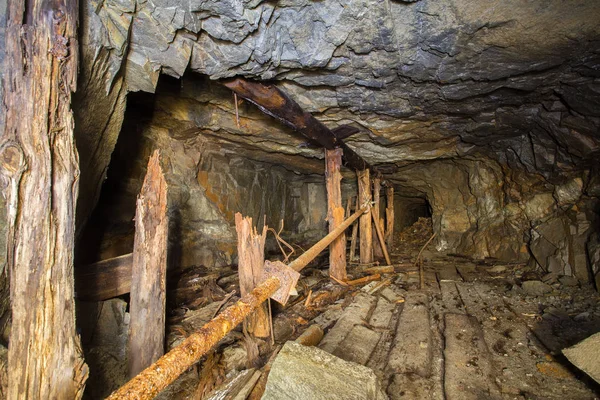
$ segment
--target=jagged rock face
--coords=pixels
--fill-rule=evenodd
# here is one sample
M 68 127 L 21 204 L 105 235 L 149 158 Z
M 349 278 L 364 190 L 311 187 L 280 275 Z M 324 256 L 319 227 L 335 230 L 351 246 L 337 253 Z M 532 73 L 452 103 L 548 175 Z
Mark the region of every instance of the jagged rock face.
M 82 70 L 78 101 L 74 105 L 78 123 L 76 127 L 82 162 L 82 186 L 78 215 L 81 226 L 94 206 L 121 125 L 127 91 L 155 92 L 161 73 L 182 79 L 180 92 L 164 97 L 180 113 L 169 116 L 178 121 L 177 140 L 189 141 L 196 135 L 210 136 L 213 144 L 302 173 L 315 173 L 322 169 L 322 152 L 302 145 L 303 140 L 245 103 L 240 104 L 238 125 L 230 92 L 189 75 L 190 71 L 214 80 L 237 76 L 262 80 L 270 79 L 329 127 L 352 123 L 362 131 L 346 140 L 350 147 L 374 165 L 397 168 L 397 172 L 384 177 L 398 185 L 400 195 L 427 197 L 432 209 L 437 249 L 512 260 L 531 257 L 545 269 L 574 274 L 583 281 L 582 262 L 589 271 L 590 258 L 585 256 L 585 244 L 594 227 L 593 199 L 600 194 L 595 161 L 600 151 L 600 3 L 587 1 L 474 2 L 470 1 L 291 1 L 146 1 L 118 0 L 82 3 Z M 548 236 L 546 226 L 557 226 L 562 221 L 561 240 Z

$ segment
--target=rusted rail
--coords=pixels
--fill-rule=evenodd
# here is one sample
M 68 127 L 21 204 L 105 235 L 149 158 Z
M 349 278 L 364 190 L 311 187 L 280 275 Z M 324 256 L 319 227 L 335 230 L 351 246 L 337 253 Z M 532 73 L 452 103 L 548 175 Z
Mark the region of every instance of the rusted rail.
M 322 251 L 353 223 L 358 218 L 370 208 L 367 206 L 358 210 L 335 229 L 314 245 L 308 250 L 288 265 L 288 266 L 296 271 L 300 271 L 318 255 Z
M 107 400 L 128 399 L 134 400 L 152 399 L 161 391 L 174 381 L 185 371 L 193 365 L 228 333 L 232 330 L 267 299 L 274 295 L 282 284 L 279 278 L 272 276 L 265 280 L 237 302 L 229 307 L 158 360 L 109 396 Z M 356 212 L 292 263 L 287 266 L 299 272 L 359 217 L 367 210 L 368 206 Z

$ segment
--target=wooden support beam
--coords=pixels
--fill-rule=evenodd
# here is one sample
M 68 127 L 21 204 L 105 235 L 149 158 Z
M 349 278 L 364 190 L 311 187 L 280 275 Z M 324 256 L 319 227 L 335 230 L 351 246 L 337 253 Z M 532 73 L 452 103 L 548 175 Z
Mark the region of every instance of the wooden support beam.
M 352 230 L 351 241 L 349 259 L 350 262 L 354 262 L 353 261 L 355 257 L 356 249 L 356 244 L 357 240 L 359 223 L 354 223 L 353 226 Z M 357 195 L 356 200 L 356 209 L 359 209 L 360 205 L 359 203 L 360 199 L 360 195 Z
M 375 219 L 374 213 L 373 215 L 372 213 L 377 236 L 379 241 L 380 247 L 381 248 L 386 261 L 387 265 L 391 265 L 391 262 L 389 254 L 384 240 L 384 236 L 382 230 L 381 231 L 381 226 Z
M 344 220 L 344 209 L 342 204 L 341 183 L 342 176 L 340 171 L 342 154 L 342 149 L 335 149 L 331 150 L 325 149 L 325 174 L 327 193 L 328 212 L 327 217 L 329 224 L 329 232 L 334 231 Z M 330 245 L 330 252 L 329 256 L 330 262 L 330 275 L 339 280 L 344 280 L 347 278 L 346 269 L 346 236 L 343 231 Z
M 360 221 L 360 264 L 366 264 L 373 262 L 372 246 L 372 236 L 371 211 L 370 209 L 361 216 Z M 360 203 L 361 207 L 370 206 L 372 201 L 371 192 L 371 186 L 369 169 L 361 171 L 357 171 L 358 181 L 358 195 L 360 199 Z
M 168 234 L 167 195 L 167 185 L 160 164 L 160 155 L 157 149 L 150 158 L 147 171 L 137 203 L 135 221 L 135 232 L 133 256 L 130 310 L 131 320 L 130 324 L 128 348 L 128 370 L 130 378 L 134 376 L 157 360 L 164 352 L 166 297 L 166 277 Z
M 239 96 L 255 105 L 264 113 L 271 116 L 300 133 L 316 144 L 320 145 L 327 149 L 342 148 L 346 166 L 352 169 L 359 170 L 372 168 L 367 162 L 349 147 L 328 128 L 309 113 L 304 111 L 299 105 L 282 91 L 273 85 L 250 81 L 238 78 L 222 83 Z M 339 137 L 352 131 L 348 129 L 343 132 L 339 131 Z
M 374 224 L 379 225 L 380 217 L 380 201 L 381 183 L 381 179 L 378 175 L 372 178 L 373 186 L 373 200 L 374 204 L 372 210 Z M 375 259 L 381 259 L 383 256 L 383 252 L 379 241 L 375 241 L 373 247 L 373 251 Z
M 395 221 L 394 206 L 394 188 L 391 186 L 386 186 L 386 227 L 385 236 L 386 242 L 388 249 L 392 249 L 393 244 L 394 240 L 394 225 Z
M 131 286 L 133 253 L 129 253 L 124 255 L 104 260 L 91 264 L 79 267 L 75 269 L 75 284 L 76 298 L 86 301 L 102 301 L 125 294 L 130 292 Z
M 5 38 L 4 97 L 0 107 L 5 116 L 5 125 L 0 138 L 0 179 L 7 206 L 6 273 L 10 280 L 10 297 L 12 320 L 8 352 L 8 388 L 5 394 L 8 399 L 76 399 L 81 397 L 88 374 L 75 324 L 73 260 L 75 221 L 75 209 L 79 185 L 79 160 L 74 141 L 71 96 L 76 89 L 79 54 L 77 30 L 78 4 L 76 0 L 37 1 L 9 0 L 4 3 L 6 20 Z
M 235 222 L 238 239 L 237 245 L 238 253 L 238 266 L 241 296 L 243 296 L 251 292 L 260 282 L 264 264 L 264 248 L 268 226 L 264 225 L 261 233 L 259 234 L 254 226 L 250 217 L 244 217 L 239 213 L 235 213 Z M 251 314 L 245 320 L 245 327 L 248 333 L 257 337 L 270 337 L 270 323 L 267 304 L 265 303 L 260 306 Z

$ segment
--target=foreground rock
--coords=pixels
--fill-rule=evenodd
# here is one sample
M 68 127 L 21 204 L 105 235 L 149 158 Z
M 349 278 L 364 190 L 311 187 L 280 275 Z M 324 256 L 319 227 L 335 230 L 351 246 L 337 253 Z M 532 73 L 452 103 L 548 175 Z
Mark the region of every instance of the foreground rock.
M 308 347 L 292 342 L 287 342 L 281 350 L 273 364 L 262 399 L 267 400 L 296 399 L 329 400 L 366 399 L 380 400 L 387 399 L 374 372 L 369 368 L 343 360 L 315 347 Z
M 563 350 L 563 353 L 570 362 L 593 378 L 596 382 L 600 383 L 600 333 L 596 333 L 583 341 L 569 348 Z

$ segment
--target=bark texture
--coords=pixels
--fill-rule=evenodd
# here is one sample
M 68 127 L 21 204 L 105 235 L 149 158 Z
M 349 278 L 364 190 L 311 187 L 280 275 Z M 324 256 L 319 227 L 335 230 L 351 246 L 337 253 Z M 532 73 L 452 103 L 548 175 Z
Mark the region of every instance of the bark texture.
M 360 263 L 365 264 L 373 262 L 373 243 L 372 236 L 371 211 L 370 209 L 360 217 L 360 240 L 359 244 L 360 252 Z M 362 171 L 357 171 L 358 179 L 358 188 L 361 207 L 368 206 L 370 207 L 372 201 L 371 190 L 371 186 L 369 170 L 364 170 Z
M 136 229 L 134 243 L 132 271 L 130 312 L 131 317 L 129 337 L 128 359 L 130 377 L 134 376 L 150 365 L 164 354 L 166 295 L 167 242 L 168 236 L 167 195 L 167 185 L 160 164 L 160 153 L 156 150 L 149 160 L 146 176 L 137 203 L 135 222 Z
M 81 397 L 88 371 L 82 357 L 79 338 L 75 330 L 73 259 L 75 219 L 75 203 L 78 193 L 78 157 L 73 138 L 73 119 L 71 109 L 71 95 L 76 89 L 78 46 L 76 35 L 78 9 L 76 0 L 58 0 L 51 2 L 35 0 L 27 2 L 10 0 L 7 7 L 6 61 L 10 68 L 6 72 L 4 84 L 5 94 L 6 129 L 0 142 L 0 154 L 2 177 L 7 188 L 8 222 L 7 262 L 10 279 L 12 318 L 8 363 L 9 376 L 8 399 L 71 399 Z
M 327 194 L 328 212 L 327 217 L 329 225 L 329 232 L 333 231 L 338 226 L 344 221 L 344 209 L 342 205 L 341 182 L 342 176 L 340 170 L 343 150 L 339 149 L 329 150 L 325 149 L 325 153 L 326 167 L 325 171 Z M 330 275 L 341 281 L 346 280 L 346 237 L 345 233 L 341 233 L 339 237 L 330 244 Z
M 241 213 L 236 213 L 235 217 L 236 229 L 238 237 L 238 266 L 241 296 L 243 296 L 250 293 L 253 289 L 259 285 L 264 263 L 264 249 L 267 230 L 267 226 L 265 224 L 260 235 L 253 226 L 251 217 L 242 217 Z M 259 306 L 245 321 L 247 331 L 257 337 L 270 337 L 270 328 L 267 304 L 266 303 Z

